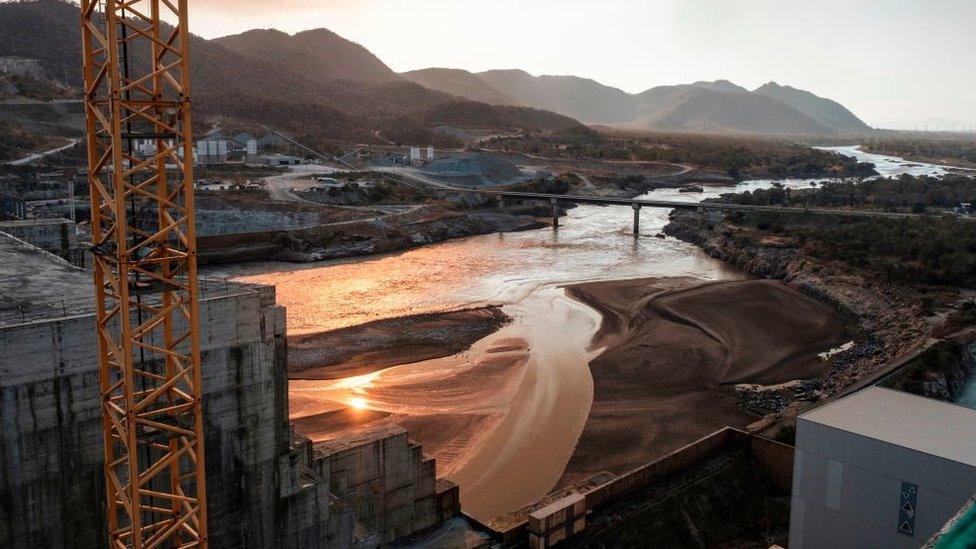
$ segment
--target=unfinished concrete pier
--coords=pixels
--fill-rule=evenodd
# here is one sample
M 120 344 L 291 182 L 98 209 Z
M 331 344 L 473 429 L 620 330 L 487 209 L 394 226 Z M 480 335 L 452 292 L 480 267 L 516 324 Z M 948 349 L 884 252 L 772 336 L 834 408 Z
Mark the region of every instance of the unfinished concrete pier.
M 457 487 L 437 487 L 434 460 L 425 456 L 420 446 L 408 440 L 406 431 L 393 425 L 316 445 L 293 432 L 288 419 L 287 360 L 284 308 L 276 305 L 274 287 L 202 280 L 200 316 L 210 547 L 299 548 L 373 547 L 413 534 L 455 515 L 457 511 Z M 93 310 L 92 275 L 51 253 L 0 232 L 0 504 L 0 547 L 104 547 L 108 545 L 103 464 L 101 396 Z
M 107 547 L 98 361 L 94 328 L 91 275 L 54 256 L 0 234 L 0 488 L 0 547 Z M 275 305 L 274 288 L 206 282 L 201 284 L 202 357 L 211 547 L 346 547 L 352 542 L 352 510 L 331 496 L 326 483 L 311 476 L 311 463 L 293 447 L 287 416 L 285 310 Z

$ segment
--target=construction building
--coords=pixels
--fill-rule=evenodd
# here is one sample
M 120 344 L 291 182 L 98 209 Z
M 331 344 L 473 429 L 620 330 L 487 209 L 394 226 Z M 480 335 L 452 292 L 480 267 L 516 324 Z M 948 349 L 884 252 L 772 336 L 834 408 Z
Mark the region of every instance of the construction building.
M 75 223 L 68 219 L 25 219 L 21 220 L 5 221 L 0 222 L 0 232 L 60 257 L 77 266 L 85 266 L 84 252 L 78 241 L 77 231 Z
M 0 192 L 0 220 L 21 219 L 25 218 L 27 214 L 26 202 L 21 198 Z
M 401 432 L 375 433 L 358 441 L 335 443 L 346 449 L 314 449 L 308 440 L 293 434 L 288 422 L 287 361 L 284 309 L 276 305 L 273 287 L 202 281 L 200 316 L 210 547 L 365 547 L 425 528 L 436 520 L 433 463 Z M 2 414 L 0 465 L 0 547 L 104 547 L 108 545 L 101 402 L 91 274 L 24 242 L 0 232 L 0 402 Z
M 280 154 L 270 154 L 268 155 L 262 155 L 257 158 L 257 163 L 264 165 L 275 167 L 298 165 L 302 163 L 302 159 L 298 157 Z
M 245 150 L 245 162 L 251 164 L 258 163 L 258 144 L 256 139 L 251 139 L 246 142 L 244 152 Z
M 267 132 L 257 140 L 258 150 L 264 150 L 273 147 L 278 147 L 288 145 L 287 141 L 279 135 L 273 132 Z
M 230 148 L 227 140 L 220 138 L 209 136 L 205 139 L 197 141 L 195 150 L 196 158 L 196 163 L 203 165 L 209 165 L 227 163 Z
M 423 149 L 420 147 L 410 147 L 409 156 L 410 163 L 413 165 L 420 165 L 433 161 L 435 156 L 434 149 L 431 145 Z
M 789 546 L 793 549 L 864 547 L 912 548 L 921 546 L 944 527 L 976 493 L 976 410 L 883 388 L 872 387 L 841 399 L 800 416 L 797 423 L 791 510 Z
M 256 143 L 257 139 L 254 135 L 249 132 L 244 131 L 236 134 L 233 138 L 234 143 L 238 147 L 245 147 L 249 142 L 253 141 Z

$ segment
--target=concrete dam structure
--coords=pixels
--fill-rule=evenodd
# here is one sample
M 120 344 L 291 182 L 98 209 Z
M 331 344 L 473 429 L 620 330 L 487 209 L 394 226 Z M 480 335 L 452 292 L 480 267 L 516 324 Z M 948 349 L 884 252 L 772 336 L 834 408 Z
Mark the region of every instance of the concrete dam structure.
M 405 432 L 381 433 L 346 443 L 343 449 L 320 447 L 293 433 L 289 425 L 284 308 L 276 305 L 273 287 L 201 281 L 202 360 L 210 537 L 211 547 L 371 547 L 431 526 L 438 519 L 433 460 L 425 459 L 419 446 L 408 442 Z M 0 462 L 0 547 L 105 547 L 108 543 L 103 464 L 101 402 L 90 274 L 49 253 L 4 233 L 0 233 Z M 359 488 L 352 472 L 358 472 L 369 489 Z M 362 509 L 372 509 L 372 515 L 363 517 Z

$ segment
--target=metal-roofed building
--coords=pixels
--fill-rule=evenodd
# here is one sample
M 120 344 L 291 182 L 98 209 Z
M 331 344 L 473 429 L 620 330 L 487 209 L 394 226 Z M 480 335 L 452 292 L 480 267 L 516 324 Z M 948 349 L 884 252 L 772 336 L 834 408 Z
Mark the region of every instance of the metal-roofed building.
M 827 547 L 919 547 L 942 528 L 976 492 L 976 410 L 883 388 L 871 387 L 798 417 L 797 425 L 790 528 L 790 547 L 800 549 Z

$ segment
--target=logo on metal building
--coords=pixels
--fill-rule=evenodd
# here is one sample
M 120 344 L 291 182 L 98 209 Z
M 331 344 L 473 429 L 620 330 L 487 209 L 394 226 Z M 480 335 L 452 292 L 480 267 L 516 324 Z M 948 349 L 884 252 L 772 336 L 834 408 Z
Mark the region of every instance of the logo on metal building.
M 906 482 L 902 482 L 898 526 L 899 533 L 910 537 L 914 537 L 915 529 L 915 521 L 917 510 L 918 487 L 914 484 Z

